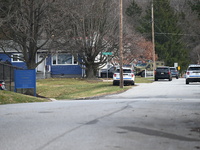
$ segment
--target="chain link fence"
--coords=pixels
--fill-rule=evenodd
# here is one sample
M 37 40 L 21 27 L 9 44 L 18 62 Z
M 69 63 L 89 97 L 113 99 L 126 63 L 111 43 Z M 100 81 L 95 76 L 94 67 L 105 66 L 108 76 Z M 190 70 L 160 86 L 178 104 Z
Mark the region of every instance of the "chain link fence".
M 5 83 L 6 90 L 13 91 L 14 91 L 14 70 L 17 69 L 21 69 L 23 68 L 16 67 L 6 63 L 7 62 L 0 62 L 0 81 L 4 81 Z

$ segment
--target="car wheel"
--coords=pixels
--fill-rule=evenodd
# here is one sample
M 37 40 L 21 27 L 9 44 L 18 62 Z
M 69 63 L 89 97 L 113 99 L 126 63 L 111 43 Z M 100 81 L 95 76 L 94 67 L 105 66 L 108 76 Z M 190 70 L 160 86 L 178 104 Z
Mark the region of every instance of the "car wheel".
M 172 78 L 169 78 L 169 81 L 172 81 Z
M 113 86 L 116 86 L 117 84 L 114 80 L 113 82 Z
M 102 79 L 103 78 L 106 78 L 108 76 L 105 74 L 101 74 Z
M 141 76 L 141 77 L 145 77 L 145 71 L 142 71 Z
M 114 76 L 112 75 L 108 75 L 108 78 L 112 78 Z
M 189 84 L 189 82 L 186 78 L 186 84 Z
M 176 80 L 177 79 L 180 77 L 176 76 Z
M 134 80 L 131 85 L 134 85 L 134 83 L 135 85 Z
M 153 80 L 158 81 L 158 78 L 154 77 L 156 78 Z

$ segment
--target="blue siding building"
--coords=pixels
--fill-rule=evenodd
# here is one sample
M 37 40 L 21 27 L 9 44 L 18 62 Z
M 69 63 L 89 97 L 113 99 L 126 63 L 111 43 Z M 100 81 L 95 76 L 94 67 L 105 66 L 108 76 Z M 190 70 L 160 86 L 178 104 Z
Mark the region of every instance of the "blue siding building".
M 5 62 L 17 67 L 26 69 L 27 68 L 25 63 L 20 61 L 14 61 L 7 55 L 3 53 L 0 53 L 0 61 Z M 13 52 L 12 54 L 14 54 Z
M 84 76 L 84 71 L 78 63 L 71 54 L 67 53 L 59 53 L 54 55 L 50 55 L 36 68 L 37 74 L 37 78 L 42 78 L 57 77 L 76 78 L 80 78 Z M 25 63 L 16 58 L 18 57 L 11 58 L 7 55 L 2 52 L 0 52 L 0 61 L 8 63 L 14 66 L 26 69 L 27 68 Z M 41 60 L 43 53 L 38 53 L 37 55 L 36 62 Z M 15 53 L 13 52 L 9 54 L 12 55 L 16 55 L 14 56 L 21 55 L 22 54 Z

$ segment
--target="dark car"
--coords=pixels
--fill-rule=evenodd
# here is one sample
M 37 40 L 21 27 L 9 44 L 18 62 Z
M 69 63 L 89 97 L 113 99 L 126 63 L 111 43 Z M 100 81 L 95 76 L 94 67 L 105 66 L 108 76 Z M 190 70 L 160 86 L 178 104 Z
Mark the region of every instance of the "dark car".
M 170 67 L 166 66 L 161 66 L 163 67 L 157 67 L 155 71 L 155 81 L 158 81 L 158 79 L 168 79 L 170 82 L 172 79 L 172 75 L 171 74 Z
M 105 77 L 112 78 L 113 78 L 113 75 L 116 69 L 116 67 L 113 67 L 112 65 L 112 67 L 107 70 L 108 69 L 102 69 L 100 75 L 101 78 L 107 78 Z
M 172 77 L 176 77 L 177 80 L 179 77 L 179 73 L 176 68 L 177 67 L 170 67 L 170 72 L 171 70 Z

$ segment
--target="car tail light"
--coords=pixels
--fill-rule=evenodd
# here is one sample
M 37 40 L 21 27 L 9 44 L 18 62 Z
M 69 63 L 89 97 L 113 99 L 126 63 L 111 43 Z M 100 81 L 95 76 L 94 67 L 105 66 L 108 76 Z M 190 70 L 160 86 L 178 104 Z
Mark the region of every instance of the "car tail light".
M 116 74 L 114 74 L 114 77 L 116 77 Z
M 134 74 L 130 75 L 133 77 L 134 77 Z
M 171 73 L 169 70 L 168 74 L 170 75 Z
M 191 72 L 187 72 L 187 75 L 191 74 L 189 73 Z
M 154 74 L 156 74 L 156 71 L 154 71 Z
M 2 84 L 0 84 L 0 86 L 1 88 Z

